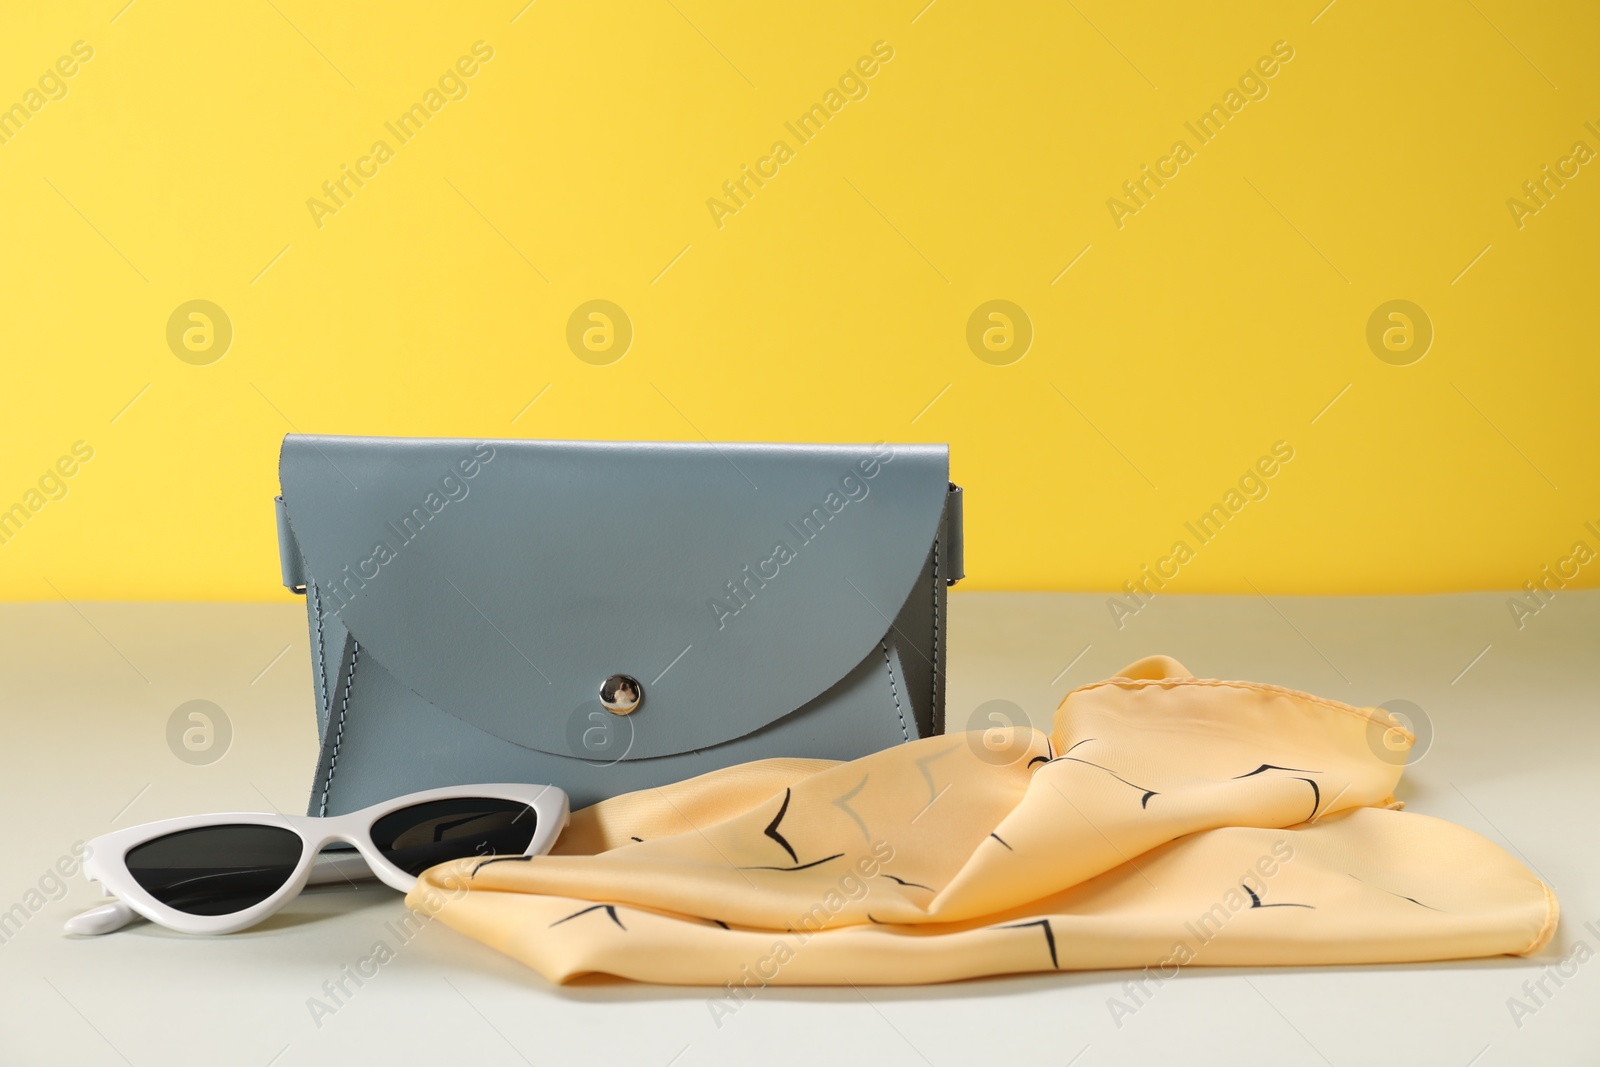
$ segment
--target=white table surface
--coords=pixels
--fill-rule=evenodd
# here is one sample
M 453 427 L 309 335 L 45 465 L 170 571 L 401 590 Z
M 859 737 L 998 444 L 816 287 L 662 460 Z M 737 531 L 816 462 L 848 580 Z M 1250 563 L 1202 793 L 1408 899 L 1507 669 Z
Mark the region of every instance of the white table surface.
M 418 1063 L 466 1055 L 474 1065 L 790 1063 L 843 1064 L 1454 1064 L 1600 1064 L 1600 867 L 1594 818 L 1600 809 L 1600 592 L 1564 591 L 1519 630 L 1502 593 L 1400 598 L 1162 597 L 1117 630 L 1102 595 L 956 594 L 950 604 L 948 715 L 954 729 L 987 700 L 1011 700 L 1045 726 L 1064 692 L 1155 651 L 1176 656 L 1198 675 L 1275 682 L 1362 705 L 1409 700 L 1429 719 L 1435 739 L 1400 787 L 1409 808 L 1459 822 L 1497 842 L 1541 873 L 1561 897 L 1562 927 L 1542 957 L 1396 966 L 1185 970 L 1119 1026 L 1107 1006 L 1133 971 L 1038 975 L 929 987 L 766 990 L 719 1026 L 708 1006 L 712 991 L 597 980 L 556 988 L 521 965 L 436 923 L 425 928 L 319 1026 L 306 1002 L 366 955 L 404 910 L 399 896 L 378 886 L 309 894 L 259 928 L 222 938 L 186 938 L 143 923 L 102 939 L 67 938 L 62 921 L 99 898 L 79 875 L 51 900 L 48 870 L 81 839 L 154 818 L 225 809 L 303 811 L 316 748 L 304 616 L 298 601 L 269 605 L 54 603 L 0 606 L 0 793 L 6 813 L 0 908 L 44 902 L 0 948 L 0 1065 Z M 176 707 L 197 698 L 222 707 L 234 732 L 225 756 L 205 766 L 181 762 L 167 746 L 167 722 Z M 1523 991 L 1582 942 L 1597 954 L 1534 1004 Z M 1513 1020 L 1512 996 L 1538 1010 Z

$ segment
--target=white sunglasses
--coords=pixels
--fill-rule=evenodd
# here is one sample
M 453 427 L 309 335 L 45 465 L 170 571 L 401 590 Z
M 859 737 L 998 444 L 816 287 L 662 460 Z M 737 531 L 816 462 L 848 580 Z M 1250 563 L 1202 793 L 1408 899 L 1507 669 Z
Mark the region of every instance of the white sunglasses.
M 391 888 L 409 893 L 423 871 L 439 863 L 476 856 L 529 857 L 546 853 L 569 821 L 569 800 L 564 790 L 546 785 L 492 784 L 450 787 L 417 792 L 339 816 L 314 817 L 264 813 L 227 813 L 173 818 L 116 831 L 90 840 L 82 872 L 117 900 L 67 921 L 69 934 L 109 933 L 137 915 L 176 931 L 193 934 L 229 934 L 264 920 L 309 885 L 344 880 L 360 869 L 349 857 L 317 857 L 323 847 L 339 841 L 353 846 L 369 870 Z

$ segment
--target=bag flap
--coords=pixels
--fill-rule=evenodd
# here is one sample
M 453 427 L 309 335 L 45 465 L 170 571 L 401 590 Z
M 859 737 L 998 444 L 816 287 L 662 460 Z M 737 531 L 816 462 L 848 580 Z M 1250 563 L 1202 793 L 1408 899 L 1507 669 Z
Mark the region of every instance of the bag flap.
M 601 682 L 618 673 L 642 682 L 643 702 L 626 720 L 633 737 L 624 759 L 648 758 L 708 747 L 748 734 L 804 705 L 835 683 L 879 645 L 925 563 L 949 489 L 947 447 L 940 445 L 814 445 L 396 439 L 289 435 L 279 457 L 284 514 L 320 610 L 337 614 L 368 655 L 422 699 L 505 740 L 555 754 L 583 756 L 583 731 L 594 726 Z

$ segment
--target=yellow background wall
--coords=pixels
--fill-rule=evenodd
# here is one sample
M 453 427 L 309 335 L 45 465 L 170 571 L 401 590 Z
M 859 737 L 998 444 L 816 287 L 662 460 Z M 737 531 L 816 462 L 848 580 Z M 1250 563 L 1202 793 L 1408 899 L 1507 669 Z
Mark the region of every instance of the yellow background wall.
M 40 502 L 0 548 L 0 598 L 279 598 L 271 507 L 278 442 L 286 431 L 484 437 L 949 441 L 967 495 L 969 588 L 1119 589 L 1183 540 L 1195 549 L 1167 591 L 1372 592 L 1518 587 L 1600 538 L 1595 305 L 1600 163 L 1574 161 L 1575 142 L 1600 152 L 1600 12 L 1591 4 L 1304 2 L 1223 5 L 927 2 L 752 5 L 690 0 L 413 5 L 103 1 L 0 8 L 0 105 L 23 104 L 0 146 L 0 357 L 4 360 L 0 507 Z M 595 366 L 568 347 L 568 318 L 594 298 L 623 308 L 634 333 L 623 359 Z M 1185 530 L 1281 440 L 1294 453 L 1208 545 Z M 193 299 L 217 304 L 233 328 L 228 351 L 174 355 L 168 318 Z M 1377 357 L 1366 336 L 1375 309 L 1410 300 L 1433 326 L 1432 346 Z M 968 346 L 968 318 L 996 298 L 1020 307 L 1034 333 L 1027 353 Z M 893 55 L 832 99 L 843 104 L 806 144 L 787 129 L 879 43 Z M 493 56 L 446 86 L 422 130 L 404 144 L 386 129 L 482 41 Z M 382 139 L 394 153 L 333 213 L 307 206 Z M 722 190 L 783 140 L 793 156 L 740 206 Z M 29 491 L 80 440 L 93 450 L 53 501 Z M 1241 85 L 1238 110 L 1207 144 L 1186 127 Z M 1540 207 L 1523 189 L 1549 165 L 1571 175 Z M 1138 202 L 1122 186 L 1163 165 L 1167 183 Z M 68 78 L 48 76 L 80 40 L 93 52 Z M 1247 78 L 1278 41 L 1293 57 Z M 1182 139 L 1193 158 L 1162 165 Z

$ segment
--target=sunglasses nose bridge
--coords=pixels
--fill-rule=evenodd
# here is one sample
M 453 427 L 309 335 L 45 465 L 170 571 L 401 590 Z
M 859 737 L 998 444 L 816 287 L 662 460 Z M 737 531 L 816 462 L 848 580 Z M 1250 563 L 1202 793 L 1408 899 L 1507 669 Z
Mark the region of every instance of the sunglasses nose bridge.
M 295 827 L 301 838 L 304 849 L 301 863 L 315 866 L 320 862 L 325 864 L 336 858 L 336 854 L 328 854 L 324 852 L 330 845 L 343 844 L 352 846 L 363 856 L 369 855 L 372 850 L 370 839 L 365 827 L 359 828 L 331 827 L 320 824 L 322 820 L 306 820 L 313 825 Z
M 375 862 L 383 860 L 381 854 L 377 849 L 371 838 L 369 826 L 358 829 L 342 829 L 322 832 L 314 850 L 319 853 L 330 845 L 338 843 L 352 846 L 370 866 L 376 869 Z
M 336 841 L 354 846 L 370 872 L 384 883 L 401 892 L 409 892 L 415 883 L 415 877 L 399 869 L 390 859 L 385 856 L 373 840 L 370 825 L 357 830 L 343 830 L 325 835 L 329 844 Z

